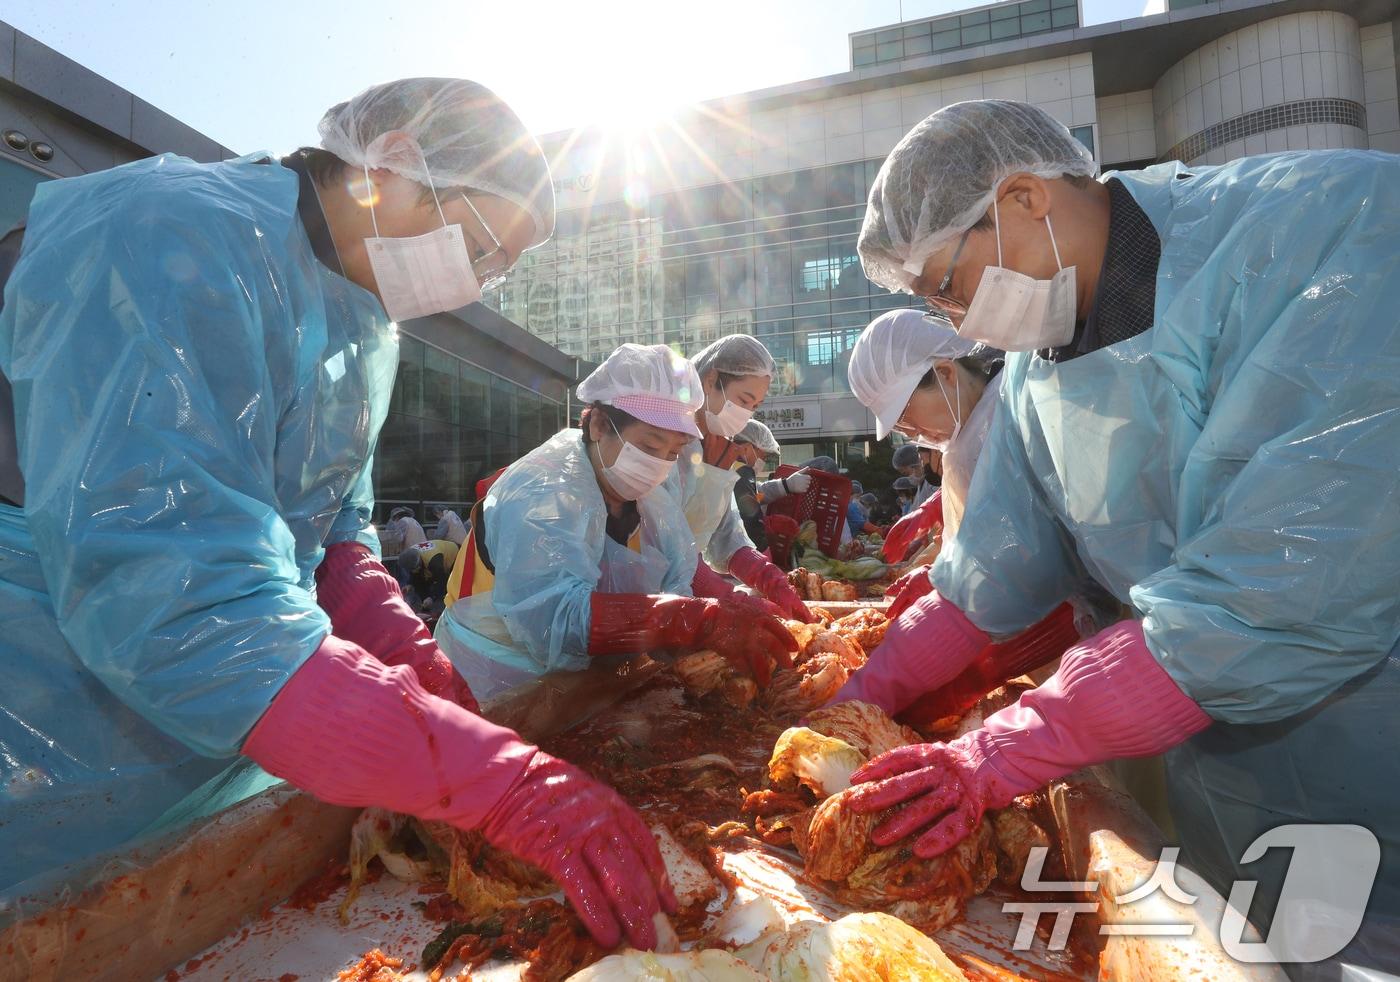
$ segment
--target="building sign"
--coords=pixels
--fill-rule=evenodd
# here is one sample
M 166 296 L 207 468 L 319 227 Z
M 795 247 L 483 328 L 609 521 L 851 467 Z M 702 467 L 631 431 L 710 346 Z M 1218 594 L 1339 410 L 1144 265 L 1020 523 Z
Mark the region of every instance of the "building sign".
M 776 433 L 798 430 L 821 429 L 821 407 L 819 402 L 775 405 L 758 410 L 754 416 Z

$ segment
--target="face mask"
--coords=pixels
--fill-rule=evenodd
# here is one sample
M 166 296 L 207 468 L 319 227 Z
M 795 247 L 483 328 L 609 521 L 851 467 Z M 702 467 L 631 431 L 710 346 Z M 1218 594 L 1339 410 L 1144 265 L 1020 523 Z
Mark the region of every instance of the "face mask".
M 672 468 L 672 462 L 655 458 L 623 439 L 614 424 L 614 432 L 622 443 L 622 448 L 613 465 L 602 465 L 601 446 L 597 451 L 604 478 L 613 490 L 625 500 L 634 501 L 639 500 L 666 480 Z
M 724 401 L 723 407 L 718 414 L 710 412 L 707 399 L 705 413 L 707 428 L 713 433 L 730 440 L 738 435 L 752 418 L 754 411 L 745 409 L 725 397 L 722 385 L 718 386 L 718 391 Z
M 997 237 L 998 265 L 986 267 L 976 293 L 958 330 L 960 336 L 1009 351 L 1029 351 L 1066 345 L 1073 339 L 1077 312 L 1075 267 L 1062 267 L 1049 216 L 1045 220 L 1059 271 L 1051 280 L 1039 280 L 1003 267 L 996 200 L 992 205 Z
M 481 299 L 482 291 L 471 263 L 461 227 L 447 222 L 434 190 L 434 198 L 444 227 L 419 236 L 407 237 L 380 237 L 372 202 L 370 208 L 375 235 L 366 239 L 367 253 L 381 300 L 390 319 L 396 322 L 458 309 Z

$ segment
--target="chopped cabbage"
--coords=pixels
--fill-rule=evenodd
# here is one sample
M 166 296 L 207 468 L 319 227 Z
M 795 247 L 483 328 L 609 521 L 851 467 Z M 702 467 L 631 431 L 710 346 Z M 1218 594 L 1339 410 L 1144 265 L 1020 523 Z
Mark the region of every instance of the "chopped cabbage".
M 776 742 L 769 763 L 769 776 L 774 785 L 780 787 L 794 781 L 808 788 L 821 799 L 849 788 L 851 774 L 866 762 L 866 757 L 849 744 L 839 739 L 828 737 L 805 727 L 793 727 L 784 731 Z
M 661 954 L 631 950 L 608 956 L 570 976 L 566 982 L 691 982 L 762 982 L 762 976 L 732 954 L 718 949 L 704 949 L 672 954 Z
M 965 982 L 966 977 L 934 941 L 899 919 L 883 913 L 854 913 L 830 923 L 803 922 L 783 932 L 772 932 L 737 950 L 736 955 L 767 979 L 809 982 Z

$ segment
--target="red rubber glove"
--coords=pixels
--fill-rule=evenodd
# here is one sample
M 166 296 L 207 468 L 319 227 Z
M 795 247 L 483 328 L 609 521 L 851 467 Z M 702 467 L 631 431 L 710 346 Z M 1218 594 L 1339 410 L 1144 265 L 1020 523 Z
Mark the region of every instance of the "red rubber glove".
M 783 611 L 775 604 L 760 597 L 755 597 L 736 588 L 723 577 L 707 565 L 703 558 L 699 556 L 695 575 L 692 582 L 692 591 L 695 596 L 708 598 L 722 601 L 726 606 L 733 605 L 749 608 L 759 613 L 777 617 L 785 616 Z
M 783 571 L 752 547 L 743 547 L 734 553 L 729 562 L 731 573 L 780 608 L 783 616 L 806 623 L 813 623 L 816 619 L 792 587 Z
M 790 668 L 797 643 L 779 620 L 748 607 L 725 606 L 713 599 L 660 595 L 592 593 L 589 653 L 595 655 L 644 653 L 659 649 L 713 650 L 738 667 L 748 672 L 760 686 L 767 686 L 775 661 L 779 667 Z
M 892 601 L 887 612 L 887 617 L 892 620 L 896 619 L 916 601 L 933 590 L 930 565 L 926 564 L 910 570 L 894 582 L 885 595 Z
M 472 712 L 479 711 L 471 689 L 439 647 L 424 623 L 405 601 L 398 583 L 369 549 L 358 543 L 345 542 L 330 546 L 315 573 L 318 603 L 331 620 L 333 634 L 370 652 L 385 665 L 406 665 L 413 669 L 424 688 L 433 695 L 452 700 Z
M 657 943 L 652 917 L 660 910 L 675 911 L 675 900 L 652 836 L 636 814 L 614 792 L 523 741 L 515 734 L 426 691 L 408 666 L 386 666 L 356 646 L 331 635 L 283 687 L 244 744 L 243 753 L 271 773 L 334 805 L 381 807 L 482 832 L 490 842 L 546 870 L 557 881 L 597 942 L 610 948 L 623 939 L 642 949 Z
M 1066 653 L 1058 671 L 1042 687 L 1023 694 L 1017 703 L 988 717 L 981 728 L 947 744 L 910 745 L 887 752 L 854 772 L 852 781 L 862 786 L 849 798 L 854 811 L 869 813 L 901 806 L 872 831 L 871 840 L 881 848 L 921 832 L 912 849 L 920 858 L 935 858 L 954 846 L 976 827 L 986 809 L 1008 806 L 1012 800 L 1076 769 L 1116 758 L 1158 755 L 1209 726 L 1211 718 L 1177 686 L 1145 645 L 1140 622 L 1125 620 Z
M 859 700 L 877 705 L 892 716 L 902 711 L 921 695 L 940 687 L 959 675 L 990 642 L 990 637 L 976 627 L 960 610 L 933 590 L 915 602 L 893 623 L 865 666 L 856 672 L 837 693 L 832 702 Z
M 1040 622 L 1008 640 L 987 646 L 966 669 L 948 684 L 919 698 L 900 715 L 900 720 L 918 729 L 952 716 L 961 716 L 984 695 L 1010 680 L 1040 667 L 1061 656 L 1069 648 L 1079 643 L 1080 635 L 1075 626 L 1075 610 L 1068 602 L 1059 606 Z
M 941 489 L 896 522 L 885 539 L 883 549 L 883 555 L 886 562 L 895 563 L 903 560 L 909 547 L 915 540 L 931 531 L 936 525 L 943 523 Z

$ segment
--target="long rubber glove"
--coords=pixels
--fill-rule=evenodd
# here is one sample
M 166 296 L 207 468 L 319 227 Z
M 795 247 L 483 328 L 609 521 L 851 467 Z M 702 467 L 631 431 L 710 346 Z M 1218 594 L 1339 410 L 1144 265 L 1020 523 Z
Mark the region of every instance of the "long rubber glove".
M 414 670 L 420 683 L 430 694 L 451 700 L 471 711 L 479 709 L 468 685 L 439 647 L 425 625 L 403 598 L 399 584 L 367 547 L 358 543 L 345 542 L 330 546 L 315 573 L 318 603 L 330 618 L 333 634 L 368 651 L 386 665 L 406 665 Z
M 783 610 L 768 600 L 748 594 L 735 587 L 724 577 L 709 567 L 702 557 L 698 557 L 697 567 L 692 582 L 692 592 L 694 596 L 714 599 L 723 602 L 726 606 L 733 605 L 751 608 L 760 613 L 778 617 L 785 616 Z
M 743 547 L 735 552 L 729 561 L 730 571 L 734 576 L 780 608 L 784 616 L 805 623 L 813 623 L 816 619 L 792 587 L 783 571 L 752 547 Z
M 1017 703 L 988 717 L 981 728 L 947 744 L 910 745 L 883 754 L 854 772 L 852 781 L 862 786 L 849 798 L 852 809 L 865 814 L 901 806 L 873 830 L 871 840 L 881 848 L 921 832 L 912 849 L 920 858 L 934 858 L 956 845 L 977 825 L 986 809 L 1005 807 L 1015 798 L 1081 767 L 1118 758 L 1148 756 L 1164 752 L 1207 727 L 1212 720 L 1165 672 L 1145 644 L 1140 622 L 1120 622 L 1067 653 L 1058 671 L 1043 686 L 1022 695 Z
M 329 803 L 357 807 L 374 806 L 481 831 L 489 842 L 545 869 L 562 888 L 595 940 L 610 948 L 625 938 L 640 949 L 657 943 L 652 917 L 660 910 L 675 911 L 675 900 L 651 832 L 618 795 L 569 765 L 524 742 L 515 734 L 426 691 L 407 666 L 386 666 L 357 646 L 331 635 L 284 686 L 244 744 L 243 753 L 269 771 Z
M 660 649 L 714 650 L 732 664 L 750 674 L 760 686 L 767 686 L 775 663 L 784 669 L 792 665 L 791 653 L 797 649 L 796 641 L 778 619 L 748 607 L 726 606 L 713 599 L 663 595 L 592 593 L 589 654 L 598 655 L 646 653 Z
M 941 489 L 896 522 L 884 542 L 883 553 L 886 562 L 895 563 L 902 561 L 909 547 L 915 540 L 931 531 L 935 525 L 943 523 Z
M 915 700 L 900 716 L 900 720 L 916 728 L 923 728 L 939 720 L 962 715 L 984 695 L 1012 679 L 1039 668 L 1064 654 L 1066 650 L 1079 643 L 1080 635 L 1075 626 L 1075 610 L 1069 603 L 1059 606 L 1040 622 L 1008 640 L 987 646 L 966 669 L 946 685 Z
M 926 564 L 912 569 L 893 582 L 885 595 L 891 602 L 887 612 L 887 617 L 892 620 L 896 619 L 917 600 L 931 592 L 933 588 L 931 577 L 931 564 Z
M 937 689 L 958 676 L 990 642 L 989 636 L 976 627 L 955 605 L 944 599 L 934 590 L 914 603 L 893 623 L 865 666 L 856 672 L 837 693 L 832 702 L 859 700 L 877 705 L 893 717 L 925 693 Z

